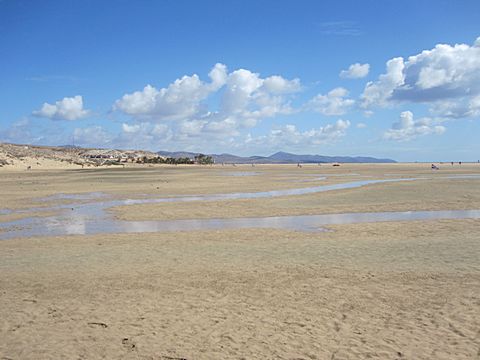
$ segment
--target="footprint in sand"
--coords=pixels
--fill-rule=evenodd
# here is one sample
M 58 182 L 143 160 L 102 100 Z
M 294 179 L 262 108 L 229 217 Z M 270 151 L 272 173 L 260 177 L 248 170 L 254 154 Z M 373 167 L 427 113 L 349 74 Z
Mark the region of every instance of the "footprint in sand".
M 136 350 L 136 345 L 131 339 L 127 338 L 123 338 L 122 340 L 122 344 L 128 349 L 132 351 Z

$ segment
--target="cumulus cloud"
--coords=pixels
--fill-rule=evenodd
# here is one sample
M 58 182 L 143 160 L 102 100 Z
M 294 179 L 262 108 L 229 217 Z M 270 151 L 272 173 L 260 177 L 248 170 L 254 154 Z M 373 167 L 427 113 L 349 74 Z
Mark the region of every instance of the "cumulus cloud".
M 358 123 L 357 122 L 356 127 L 361 129 L 362 128 L 366 128 L 367 126 L 367 124 L 363 123 Z
M 431 106 L 430 110 L 433 114 L 451 118 L 480 117 L 480 95 L 473 97 L 465 97 L 460 99 L 452 100 L 446 100 L 435 102 Z
M 348 99 L 347 97 L 349 93 L 345 88 L 339 87 L 332 90 L 325 95 L 320 94 L 316 96 L 312 99 L 306 104 L 306 108 L 310 110 L 318 112 L 324 115 L 331 116 L 336 116 L 345 114 L 354 104 L 356 102 L 352 99 Z
M 166 87 L 159 90 L 148 84 L 143 90 L 124 95 L 121 99 L 115 102 L 114 109 L 119 110 L 127 114 L 132 115 L 150 120 L 154 119 L 163 120 L 173 120 L 187 118 L 192 116 L 199 112 L 201 101 L 205 100 L 214 87 L 215 82 L 206 84 L 199 79 L 198 75 L 195 74 L 191 76 L 185 76 Z
M 78 95 L 73 97 L 66 97 L 61 100 L 55 102 L 55 104 L 44 103 L 41 109 L 33 112 L 34 116 L 47 118 L 55 120 L 71 120 L 69 121 L 80 119 L 86 117 L 89 113 L 89 111 L 83 108 L 83 100 L 82 96 Z
M 152 122 L 161 123 L 167 121 L 176 121 L 179 134 L 183 136 L 198 136 L 203 133 L 230 135 L 236 135 L 239 129 L 253 127 L 261 120 L 279 114 L 287 114 L 293 112 L 289 102 L 290 96 L 302 89 L 299 79 L 288 80 L 278 75 L 263 78 L 257 73 L 244 69 L 239 69 L 229 73 L 226 66 L 222 64 L 216 64 L 209 74 L 210 82 L 204 82 L 196 74 L 178 79 L 165 88 L 157 89 L 149 84 L 142 90 L 127 94 L 115 102 L 113 108 L 132 116 L 139 122 Z M 220 100 L 218 108 L 209 110 L 207 103 L 214 96 L 218 96 Z
M 440 43 L 430 50 L 424 50 L 419 54 L 408 57 L 405 61 L 402 57 L 392 59 L 387 62 L 387 72 L 381 75 L 377 81 L 367 83 L 362 96 L 362 106 L 366 108 L 374 106 L 384 106 L 397 102 L 417 102 L 430 104 L 432 112 L 438 115 L 450 117 L 457 117 L 478 116 L 477 98 L 480 94 L 480 37 L 472 45 L 462 44 L 449 45 Z
M 367 76 L 369 72 L 370 66 L 368 63 L 364 64 L 357 63 L 350 65 L 348 69 L 346 70 L 342 70 L 339 75 L 342 78 L 355 79 L 362 78 Z
M 400 58 L 394 58 L 388 61 L 386 67 L 386 73 L 381 75 L 377 81 L 373 82 L 368 82 L 361 97 L 362 101 L 361 107 L 367 108 L 373 105 L 378 105 L 383 106 L 387 100 L 391 99 L 394 90 L 404 84 L 405 76 L 403 72 L 404 68 L 404 63 L 403 58 L 399 57 Z
M 412 111 L 405 111 L 400 114 L 400 120 L 392 124 L 392 128 L 386 131 L 383 136 L 386 140 L 404 141 L 408 141 L 420 136 L 432 134 L 440 135 L 446 131 L 446 127 L 436 124 L 439 123 L 429 118 L 422 118 L 418 120 L 414 120 Z
M 293 93 L 299 91 L 301 88 L 300 80 L 298 79 L 288 80 L 278 75 L 274 75 L 266 78 L 263 82 L 264 89 L 267 93 L 278 94 L 284 94 Z

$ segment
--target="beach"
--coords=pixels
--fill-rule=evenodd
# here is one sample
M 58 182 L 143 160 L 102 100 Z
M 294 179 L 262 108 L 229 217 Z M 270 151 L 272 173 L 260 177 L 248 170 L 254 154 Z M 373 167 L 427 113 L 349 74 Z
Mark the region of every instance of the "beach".
M 97 359 L 474 359 L 480 355 L 480 220 L 467 218 L 451 220 L 395 221 L 326 225 L 324 231 L 308 231 L 274 228 L 254 228 L 138 233 L 81 234 L 60 236 L 23 237 L 0 241 L 0 355 L 5 359 Z M 343 164 L 339 166 L 309 164 L 297 169 L 296 165 L 180 166 L 139 166 L 97 169 L 11 171 L 0 169 L 2 208 L 13 212 L 0 214 L 0 223 L 36 216 L 47 219 L 59 211 L 53 205 L 77 206 L 102 199 L 144 199 L 274 191 L 379 179 L 395 181 L 344 189 L 298 195 L 204 201 L 179 201 L 122 205 L 106 209 L 108 216 L 119 221 L 138 221 L 233 218 L 427 210 L 480 210 L 479 164 L 442 164 L 439 171 L 432 171 L 428 164 Z M 76 195 L 96 193 L 83 198 L 53 197 L 57 194 Z

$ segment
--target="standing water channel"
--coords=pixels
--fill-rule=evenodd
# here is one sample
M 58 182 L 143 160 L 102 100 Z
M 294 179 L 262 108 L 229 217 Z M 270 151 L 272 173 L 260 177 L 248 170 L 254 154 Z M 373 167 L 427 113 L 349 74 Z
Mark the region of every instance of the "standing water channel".
M 220 229 L 253 228 L 276 228 L 300 231 L 324 231 L 323 225 L 392 221 L 480 218 L 480 210 L 411 211 L 403 212 L 381 212 L 286 216 L 218 219 L 169 220 L 147 221 L 128 221 L 115 219 L 107 210 L 116 206 L 139 204 L 227 200 L 268 198 L 318 193 L 327 191 L 356 188 L 368 185 L 384 183 L 421 180 L 425 178 L 405 178 L 403 179 L 366 180 L 329 185 L 260 192 L 219 194 L 146 199 L 131 199 L 98 201 L 54 206 L 46 208 L 35 208 L 17 211 L 21 213 L 44 211 L 55 211 L 61 214 L 43 217 L 28 217 L 18 220 L 7 222 L 0 222 L 0 240 L 25 237 L 74 235 L 117 233 L 135 233 L 189 231 Z M 75 200 L 91 200 L 97 198 L 105 198 L 106 194 L 96 193 L 72 195 L 57 194 L 44 200 L 62 199 Z M 0 214 L 15 213 L 15 211 L 7 209 L 0 209 Z

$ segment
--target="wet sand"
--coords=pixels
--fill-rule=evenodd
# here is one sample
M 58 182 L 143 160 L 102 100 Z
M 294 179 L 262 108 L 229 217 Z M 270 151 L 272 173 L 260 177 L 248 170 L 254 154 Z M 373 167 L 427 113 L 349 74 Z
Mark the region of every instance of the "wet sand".
M 0 240 L 0 356 L 13 359 L 63 358 L 184 359 L 474 359 L 480 354 L 480 220 L 438 220 L 340 225 L 327 226 L 330 232 L 317 233 L 264 229 L 225 230 L 145 234 L 119 234 Z M 476 165 L 449 168 L 432 174 L 427 165 L 348 165 L 339 169 L 306 165 L 297 173 L 294 166 L 257 166 L 250 171 L 261 172 L 255 176 L 224 176 L 225 168 L 167 168 L 85 171 L 7 173 L 1 175 L 2 208 L 26 209 L 34 205 L 48 205 L 33 201 L 57 193 L 80 193 L 103 191 L 114 196 L 154 196 L 259 191 L 302 187 L 297 181 L 326 171 L 327 178 L 317 184 L 325 184 L 361 180 L 363 175 L 381 178 L 392 172 L 397 177 L 439 176 L 480 172 Z M 114 210 L 117 215 L 130 219 L 169 218 L 232 217 L 247 214 L 299 214 L 364 211 L 480 209 L 479 179 L 436 179 L 404 183 L 378 184 L 363 188 L 289 197 L 190 203 L 135 205 Z M 327 177 L 329 173 L 354 175 Z M 234 171 L 247 171 L 251 169 L 238 166 Z

